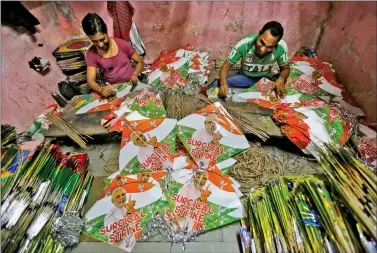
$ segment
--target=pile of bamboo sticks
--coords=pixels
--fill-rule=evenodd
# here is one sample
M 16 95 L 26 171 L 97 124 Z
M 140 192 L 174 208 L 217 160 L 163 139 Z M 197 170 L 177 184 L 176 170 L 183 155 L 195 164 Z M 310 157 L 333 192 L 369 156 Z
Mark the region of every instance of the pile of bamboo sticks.
M 58 116 L 54 113 L 50 112 L 46 114 L 46 118 L 53 124 L 56 126 L 67 135 L 74 141 L 82 148 L 86 149 L 87 138 L 92 139 L 90 135 L 83 133 L 76 127 L 65 120 Z
M 84 205 L 93 180 L 93 175 L 89 172 L 88 167 L 89 162 L 87 154 L 77 153 L 68 155 L 61 152 L 60 147 L 56 145 L 50 145 L 49 142 L 44 142 L 37 147 L 28 157 L 22 165 L 16 172 L 13 180 L 6 182 L 1 193 L 1 219 L 0 217 L 2 242 L 1 247 L 1 252 L 63 252 L 65 246 L 52 240 L 51 233 L 51 226 L 59 212 L 72 211 L 82 215 Z

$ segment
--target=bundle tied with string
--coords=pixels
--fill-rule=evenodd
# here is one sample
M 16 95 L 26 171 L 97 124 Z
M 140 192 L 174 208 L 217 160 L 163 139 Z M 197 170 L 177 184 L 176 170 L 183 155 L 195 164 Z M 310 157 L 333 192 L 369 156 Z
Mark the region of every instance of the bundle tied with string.
M 86 143 L 88 138 L 93 139 L 90 135 L 83 133 L 76 127 L 70 123 L 59 116 L 52 112 L 48 112 L 50 113 L 46 113 L 46 118 L 53 124 L 66 134 L 82 148 L 86 149 L 87 148 Z
M 246 194 L 263 185 L 273 178 L 280 176 L 283 172 L 283 164 L 277 160 L 269 156 L 261 147 L 253 144 L 250 148 L 241 153 L 234 157 L 237 161 L 236 165 L 232 169 L 229 173 L 230 176 L 239 182 L 241 186 L 240 189 L 242 193 Z

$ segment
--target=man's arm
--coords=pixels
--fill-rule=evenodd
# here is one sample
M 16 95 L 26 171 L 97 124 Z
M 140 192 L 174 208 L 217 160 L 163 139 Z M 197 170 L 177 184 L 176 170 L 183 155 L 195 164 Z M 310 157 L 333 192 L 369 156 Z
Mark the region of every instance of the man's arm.
M 228 72 L 233 65 L 227 59 L 222 66 L 220 70 L 220 76 L 219 74 L 220 84 L 219 97 L 224 98 L 227 96 L 228 88 L 227 79 L 226 81 Z
M 276 82 L 275 83 L 277 93 L 276 95 L 281 98 L 285 96 L 285 82 L 288 77 L 290 74 L 290 70 L 289 63 L 286 64 L 281 66 L 279 66 L 280 70 L 280 74 Z
M 134 52 L 131 57 L 131 58 L 136 64 L 136 66 L 131 78 L 131 82 L 135 84 L 136 84 L 137 80 L 138 80 L 138 76 L 142 70 L 144 66 L 144 64 L 143 60 L 139 54 L 135 52 Z
M 96 92 L 101 95 L 105 97 L 107 97 L 115 94 L 115 91 L 109 86 L 105 87 L 101 87 L 96 81 L 96 67 L 91 66 L 87 66 L 87 82 L 89 87 Z

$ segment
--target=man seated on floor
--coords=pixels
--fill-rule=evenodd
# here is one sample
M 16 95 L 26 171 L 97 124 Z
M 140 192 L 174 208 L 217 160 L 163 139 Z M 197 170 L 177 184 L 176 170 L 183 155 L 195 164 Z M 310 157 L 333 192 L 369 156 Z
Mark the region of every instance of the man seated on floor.
M 107 83 L 114 84 L 125 82 L 131 82 L 134 86 L 137 82 L 139 73 L 142 71 L 144 64 L 142 59 L 129 42 L 118 38 L 110 38 L 107 33 L 107 27 L 102 18 L 94 13 L 88 13 L 82 21 L 83 30 L 93 43 L 93 46 L 88 51 L 85 58 L 87 66 L 87 81 L 88 85 L 91 89 L 105 97 L 111 96 L 115 94 L 115 90 L 110 86 L 102 86 L 96 82 L 97 67 L 101 69 L 105 77 Z M 132 67 L 132 61 L 136 63 L 136 67 Z
M 214 82 L 213 87 L 219 87 L 219 97 L 224 98 L 227 96 L 229 88 L 249 88 L 263 77 L 272 78 L 271 71 L 273 65 L 277 63 L 280 69 L 280 73 L 275 83 L 275 93 L 279 98 L 284 97 L 285 87 L 285 82 L 290 73 L 288 55 L 287 43 L 282 39 L 284 30 L 281 24 L 275 21 L 272 21 L 265 24 L 258 34 L 250 34 L 238 41 L 238 42 L 233 48 L 227 59 L 220 69 L 220 74 L 219 81 Z M 242 59 L 240 72 L 234 76 L 227 78 L 227 74 L 231 67 L 238 62 L 241 57 Z

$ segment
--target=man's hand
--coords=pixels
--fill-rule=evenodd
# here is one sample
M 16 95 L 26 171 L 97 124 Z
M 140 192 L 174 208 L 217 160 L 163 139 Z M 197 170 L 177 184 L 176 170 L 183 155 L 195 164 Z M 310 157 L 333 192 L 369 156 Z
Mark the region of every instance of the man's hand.
M 136 75 L 132 75 L 131 79 L 131 83 L 132 85 L 136 85 L 138 80 L 139 80 L 137 76 Z
M 275 91 L 277 98 L 281 99 L 285 97 L 285 85 L 283 80 L 279 79 L 275 82 Z
M 108 97 L 112 96 L 116 94 L 116 92 L 113 88 L 109 86 L 104 86 L 106 87 L 102 87 L 100 92 L 103 97 Z
M 222 81 L 220 81 L 220 84 L 218 96 L 220 98 L 226 98 L 228 93 L 228 90 L 229 88 L 226 80 Z

